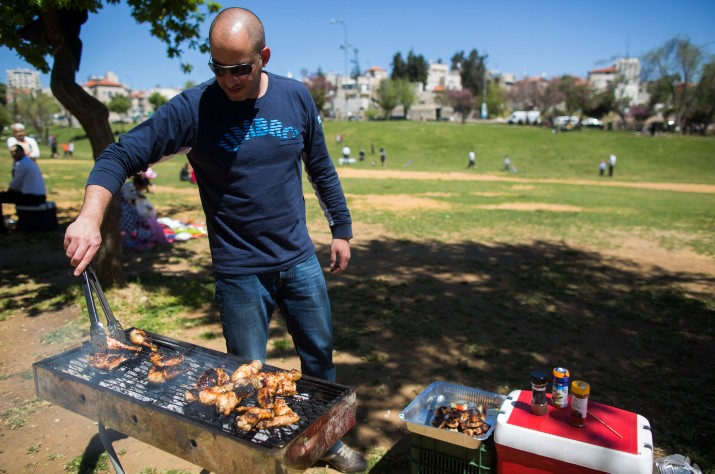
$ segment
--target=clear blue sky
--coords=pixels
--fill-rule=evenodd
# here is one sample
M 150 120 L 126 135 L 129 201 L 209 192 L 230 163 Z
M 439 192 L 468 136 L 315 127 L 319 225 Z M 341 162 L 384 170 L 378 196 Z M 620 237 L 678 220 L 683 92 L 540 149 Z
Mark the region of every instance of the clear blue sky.
M 694 44 L 703 45 L 709 53 L 715 54 L 715 0 L 605 0 L 590 2 L 553 0 L 548 2 L 529 0 L 494 1 L 470 0 L 415 1 L 365 0 L 266 1 L 250 0 L 230 5 L 248 7 L 263 20 L 272 56 L 268 69 L 279 74 L 301 76 L 303 70 L 344 73 L 345 65 L 343 24 L 330 24 L 330 18 L 344 18 L 349 43 L 357 49 L 361 69 L 378 65 L 390 71 L 392 58 L 399 51 L 405 59 L 410 49 L 428 60 L 448 63 L 456 51 L 488 53 L 487 67 L 520 77 L 544 74 L 548 77 L 569 74 L 585 77 L 589 70 L 609 65 L 612 58 L 628 55 L 638 57 L 676 36 L 687 36 Z M 195 67 L 189 76 L 180 71 L 180 61 L 167 59 L 164 44 L 151 36 L 147 26 L 135 24 L 126 5 L 104 7 L 98 14 L 92 15 L 82 29 L 84 50 L 77 82 L 83 82 L 91 75 L 103 75 L 107 71 L 114 71 L 122 82 L 134 89 L 147 89 L 156 86 L 179 87 L 189 80 L 200 82 L 210 77 L 206 56 L 187 50 L 183 59 Z M 0 48 L 0 81 L 6 82 L 5 69 L 29 66 L 6 48 Z M 49 76 L 43 75 L 43 86 L 49 86 Z M 209 19 L 202 29 L 204 36 L 208 33 Z

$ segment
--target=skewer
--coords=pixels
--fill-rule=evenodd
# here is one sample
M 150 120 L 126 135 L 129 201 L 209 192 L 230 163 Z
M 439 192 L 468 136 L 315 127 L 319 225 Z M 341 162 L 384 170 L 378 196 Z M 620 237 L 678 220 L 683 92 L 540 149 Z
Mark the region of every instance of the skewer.
M 611 427 L 598 417 L 595 415 L 590 411 L 586 412 L 590 415 L 619 437 L 619 438 L 623 439 L 622 435 L 621 435 Z

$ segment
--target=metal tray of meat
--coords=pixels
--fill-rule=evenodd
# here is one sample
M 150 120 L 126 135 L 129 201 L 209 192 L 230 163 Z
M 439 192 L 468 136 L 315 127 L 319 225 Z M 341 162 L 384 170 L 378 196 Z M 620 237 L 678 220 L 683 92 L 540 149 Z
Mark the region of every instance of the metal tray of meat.
M 485 439 L 492 435 L 501 406 L 507 397 L 502 395 L 468 387 L 445 382 L 433 382 L 414 400 L 400 413 L 400 419 L 406 422 L 407 429 L 414 433 L 443 441 L 470 449 L 477 449 Z M 450 406 L 459 403 L 466 403 L 471 407 L 482 406 L 485 412 L 485 420 L 489 427 L 487 432 L 477 437 L 473 437 L 463 433 L 446 429 L 440 429 L 431 425 L 436 409 L 442 406 Z

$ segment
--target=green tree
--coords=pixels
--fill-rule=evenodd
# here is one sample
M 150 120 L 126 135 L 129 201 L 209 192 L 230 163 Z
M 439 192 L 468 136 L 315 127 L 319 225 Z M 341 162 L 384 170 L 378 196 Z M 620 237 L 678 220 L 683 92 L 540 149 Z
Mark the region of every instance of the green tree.
M 500 84 L 493 82 L 489 82 L 487 89 L 487 105 L 489 113 L 491 117 L 498 117 L 503 115 L 505 111 L 505 107 L 507 100 L 507 94 L 504 88 Z
M 60 110 L 60 108 L 56 101 L 50 96 L 41 92 L 36 92 L 32 94 L 25 94 L 21 95 L 16 98 L 16 109 L 23 123 L 28 124 L 34 129 L 38 136 L 46 139 L 49 135 L 49 128 L 52 123 L 52 116 Z
M 564 103 L 566 115 L 576 115 L 581 112 L 589 98 L 589 87 L 581 80 L 572 76 L 566 75 L 561 78 L 558 88 L 563 94 L 564 98 Z
M 691 122 L 698 122 L 705 125 L 700 131 L 704 135 L 708 125 L 713 122 L 715 115 L 715 59 L 704 66 L 702 75 L 695 92 L 696 96 L 695 106 L 690 118 Z
M 383 79 L 380 83 L 376 92 L 376 99 L 377 103 L 383 112 L 383 117 L 387 120 L 396 106 L 400 103 L 400 99 L 398 81 L 391 79 Z
M 7 95 L 7 88 L 6 84 L 0 82 L 0 131 L 7 127 L 11 125 L 12 121 L 12 117 L 10 112 L 7 106 L 6 93 Z
M 429 69 L 429 65 L 423 55 L 416 55 L 412 50 L 408 53 L 407 62 L 407 79 L 411 82 L 418 82 L 423 84 L 423 87 L 426 87 Z
M 95 159 L 114 139 L 108 119 L 108 108 L 89 94 L 77 83 L 75 74 L 79 67 L 82 49 L 93 45 L 82 43 L 80 37 L 82 25 L 90 19 L 89 14 L 98 14 L 105 4 L 116 4 L 120 0 L 48 0 L 44 1 L 4 0 L 0 5 L 0 44 L 14 50 L 29 63 L 43 72 L 51 72 L 51 88 L 54 95 L 67 110 L 78 119 L 89 139 Z M 137 22 L 149 24 L 153 35 L 166 44 L 168 58 L 181 58 L 183 45 L 208 53 L 207 39 L 202 40 L 200 26 L 206 21 L 206 12 L 215 13 L 220 9 L 220 5 L 210 0 L 176 0 L 169 2 L 141 2 L 133 0 L 127 2 L 132 10 L 132 16 Z M 96 257 L 97 270 L 102 281 L 109 285 L 124 282 L 121 261 L 121 246 L 119 220 L 119 199 L 114 199 L 102 226 L 103 244 Z M 190 65 L 182 64 L 183 71 L 191 71 Z
M 168 101 L 168 99 L 160 93 L 156 91 L 155 90 L 148 98 L 148 102 L 152 105 L 154 110 L 155 110 Z
M 130 110 L 132 105 L 131 100 L 128 96 L 122 95 L 117 95 L 112 97 L 110 101 L 107 105 L 108 109 L 112 112 L 119 114 L 122 119 L 122 121 L 129 110 Z
M 460 71 L 460 76 L 463 88 L 469 88 L 474 97 L 481 97 L 484 85 L 484 80 L 486 72 L 485 64 L 487 56 L 480 56 L 475 48 L 466 56 L 463 51 L 456 53 L 451 59 L 452 67 Z
M 676 37 L 665 42 L 662 46 L 647 53 L 643 58 L 643 75 L 647 79 L 661 82 L 661 86 L 666 88 L 669 100 L 675 114 L 676 122 L 684 133 L 687 131 L 687 118 L 696 101 L 697 96 L 693 90 L 702 74 L 706 55 L 704 49 L 691 43 L 688 38 Z
M 411 106 L 415 103 L 417 99 L 417 95 L 415 90 L 410 80 L 402 79 L 395 82 L 396 88 L 397 86 L 398 103 L 402 105 L 404 109 L 404 117 L 407 118 Z
M 407 63 L 403 60 L 400 51 L 393 56 L 392 66 L 392 70 L 391 79 L 397 79 L 408 78 Z

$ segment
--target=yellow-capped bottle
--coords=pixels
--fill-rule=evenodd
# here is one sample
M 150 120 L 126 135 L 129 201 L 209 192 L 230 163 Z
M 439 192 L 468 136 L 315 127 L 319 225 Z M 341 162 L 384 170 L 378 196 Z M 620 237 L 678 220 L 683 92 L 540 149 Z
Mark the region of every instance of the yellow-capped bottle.
M 577 427 L 585 427 L 587 422 L 588 406 L 588 400 L 590 393 L 590 385 L 584 381 L 574 380 L 571 385 L 572 398 L 571 399 L 571 410 L 569 420 L 570 424 Z

